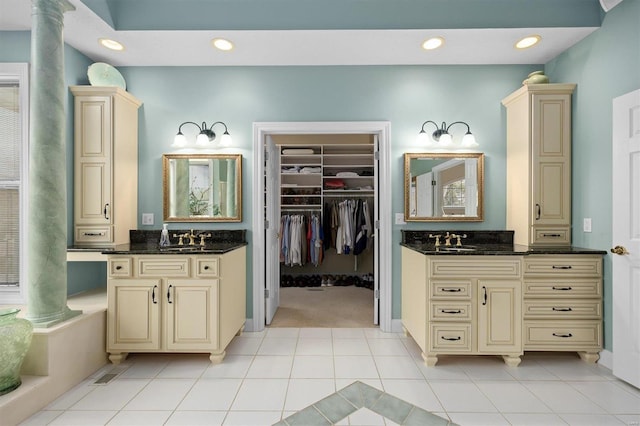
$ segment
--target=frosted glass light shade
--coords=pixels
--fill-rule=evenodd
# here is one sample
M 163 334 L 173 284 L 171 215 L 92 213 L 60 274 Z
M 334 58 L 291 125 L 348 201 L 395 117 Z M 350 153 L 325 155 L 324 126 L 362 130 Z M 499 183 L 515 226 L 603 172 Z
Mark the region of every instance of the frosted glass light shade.
M 174 141 L 172 146 L 175 147 L 179 148 L 184 147 L 187 145 L 187 141 L 185 136 L 181 133 L 179 133 L 175 136 Z

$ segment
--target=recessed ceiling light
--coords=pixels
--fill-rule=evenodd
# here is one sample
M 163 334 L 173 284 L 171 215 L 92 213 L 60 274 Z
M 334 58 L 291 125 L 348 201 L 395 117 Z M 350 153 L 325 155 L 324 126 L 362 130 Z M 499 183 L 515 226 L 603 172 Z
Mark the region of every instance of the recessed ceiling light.
M 537 44 L 541 41 L 541 37 L 538 35 L 531 35 L 526 37 L 525 37 L 518 41 L 514 46 L 518 49 L 525 49 L 533 46 Z
M 124 50 L 124 46 L 120 43 L 114 40 L 106 38 L 101 38 L 98 40 L 101 45 L 109 49 L 117 51 L 121 51 Z
M 223 51 L 229 51 L 233 49 L 234 47 L 233 43 L 228 40 L 221 38 L 215 38 L 211 40 L 212 45 L 216 48 Z
M 444 44 L 444 38 L 440 37 L 432 37 L 423 42 L 422 47 L 426 50 L 432 50 L 436 49 L 440 47 Z

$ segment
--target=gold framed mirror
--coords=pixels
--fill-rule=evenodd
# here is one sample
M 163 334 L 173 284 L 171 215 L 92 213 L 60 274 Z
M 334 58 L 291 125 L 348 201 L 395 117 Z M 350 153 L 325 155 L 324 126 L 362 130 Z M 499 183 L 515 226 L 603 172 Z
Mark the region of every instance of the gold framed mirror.
M 221 154 L 163 154 L 163 203 L 164 221 L 169 222 L 240 222 L 242 218 L 242 155 L 238 154 L 225 155 Z
M 426 222 L 441 221 L 483 221 L 484 167 L 484 153 L 404 153 L 404 179 L 405 221 L 422 221 Z

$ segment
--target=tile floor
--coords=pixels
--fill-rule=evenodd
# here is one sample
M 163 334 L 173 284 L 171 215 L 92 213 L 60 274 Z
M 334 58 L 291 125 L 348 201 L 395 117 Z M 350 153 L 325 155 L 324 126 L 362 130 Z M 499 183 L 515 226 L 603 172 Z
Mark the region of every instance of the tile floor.
M 377 329 L 271 328 L 259 333 L 245 333 L 232 341 L 222 364 L 210 365 L 207 355 L 133 354 L 119 366 L 108 365 L 25 421 L 25 425 L 271 425 L 358 381 L 460 425 L 640 425 L 640 390 L 618 380 L 604 367 L 584 363 L 575 354 L 527 353 L 519 367 L 509 368 L 497 357 L 443 357 L 436 367 L 426 367 L 413 340 L 401 334 L 383 333 Z M 341 425 L 393 425 L 397 424 L 365 406 L 335 424 Z M 93 383 L 107 373 L 119 373 L 108 385 Z

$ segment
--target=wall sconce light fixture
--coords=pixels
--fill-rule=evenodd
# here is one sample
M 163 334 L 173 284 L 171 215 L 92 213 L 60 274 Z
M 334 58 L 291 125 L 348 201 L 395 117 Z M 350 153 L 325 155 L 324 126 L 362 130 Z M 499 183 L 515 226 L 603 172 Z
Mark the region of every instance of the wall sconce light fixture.
M 429 120 L 424 122 L 418 135 L 418 142 L 423 145 L 430 145 L 431 143 L 428 133 L 425 130 L 425 125 L 429 124 L 433 124 L 436 129 L 431 135 L 432 140 L 438 143 L 438 147 L 446 148 L 454 146 L 452 137 L 448 130 L 456 124 L 461 124 L 467 126 L 467 132 L 463 137 L 459 148 L 474 148 L 479 146 L 475 139 L 474 135 L 470 132 L 470 128 L 467 123 L 460 121 L 454 122 L 447 126 L 443 121 L 440 127 L 433 121 Z
M 204 121 L 201 126 L 194 122 L 188 121 L 181 124 L 172 144 L 173 147 L 181 148 L 187 146 L 188 142 L 181 130 L 185 124 L 191 124 L 197 127 L 199 131 L 199 133 L 196 138 L 195 145 L 202 148 L 211 147 L 213 146 L 212 142 L 216 139 L 216 134 L 213 130 L 213 127 L 218 124 L 224 126 L 224 131 L 218 144 L 220 146 L 227 146 L 231 145 L 232 140 L 225 123 L 220 121 L 215 122 L 208 127 Z

